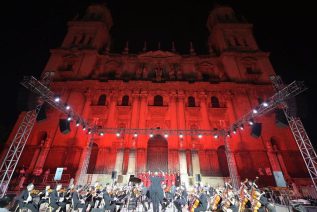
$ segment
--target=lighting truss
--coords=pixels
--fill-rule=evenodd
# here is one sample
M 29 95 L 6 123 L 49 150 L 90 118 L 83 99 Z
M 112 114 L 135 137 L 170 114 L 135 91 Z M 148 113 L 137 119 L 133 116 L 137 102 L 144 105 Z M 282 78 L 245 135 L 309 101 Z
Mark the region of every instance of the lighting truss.
M 285 101 L 283 103 L 282 101 L 284 113 L 287 119 L 291 130 L 302 156 L 314 186 L 314 187 L 317 192 L 317 156 L 313 146 L 310 141 L 302 122 L 301 121 L 299 117 L 296 117 L 291 114 L 290 110 L 292 110 L 293 109 L 289 107 Z M 281 91 L 285 89 L 286 88 L 282 80 L 279 76 L 272 76 L 271 79 L 272 82 L 276 91 Z
M 8 187 L 17 165 L 21 155 L 23 151 L 30 134 L 32 130 L 38 114 L 43 104 L 43 99 L 42 101 L 40 97 L 36 103 L 36 107 L 32 110 L 27 112 L 26 113 L 10 145 L 6 155 L 4 158 L 0 168 L 0 199 L 4 196 L 7 191 Z M 45 87 L 49 85 L 52 79 L 54 72 L 45 72 L 42 77 L 41 84 Z

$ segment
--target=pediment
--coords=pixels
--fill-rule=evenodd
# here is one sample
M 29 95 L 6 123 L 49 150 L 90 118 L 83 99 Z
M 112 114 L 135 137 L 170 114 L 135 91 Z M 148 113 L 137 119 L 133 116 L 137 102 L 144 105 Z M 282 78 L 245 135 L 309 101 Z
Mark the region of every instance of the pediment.
M 157 50 L 155 51 L 150 51 L 143 53 L 139 54 L 138 57 L 139 58 L 156 58 L 161 59 L 176 58 L 180 58 L 180 55 L 176 54 L 172 52 L 166 51 Z

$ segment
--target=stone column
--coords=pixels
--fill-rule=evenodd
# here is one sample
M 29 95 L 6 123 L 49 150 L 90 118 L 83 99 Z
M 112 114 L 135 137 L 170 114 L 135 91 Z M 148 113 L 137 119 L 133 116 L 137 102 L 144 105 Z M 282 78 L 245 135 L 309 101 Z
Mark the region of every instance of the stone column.
M 116 159 L 115 166 L 115 171 L 117 171 L 117 174 L 120 175 L 122 174 L 123 161 L 124 151 L 121 147 L 120 149 L 117 149 Z
M 37 169 L 43 169 L 45 162 L 51 146 L 52 144 L 53 138 L 52 140 L 49 134 L 44 142 L 43 147 L 42 147 L 37 160 L 35 167 Z M 44 173 L 44 170 L 43 171 Z
M 115 118 L 116 112 L 115 114 L 116 109 L 117 99 L 115 95 L 112 95 L 110 100 L 108 116 L 107 120 L 106 125 L 108 128 L 115 128 L 116 126 L 116 122 Z
M 187 169 L 186 154 L 184 150 L 180 150 L 179 153 L 179 157 L 180 173 L 181 181 L 183 184 L 184 182 L 187 188 L 189 184 L 188 179 Z
M 207 101 L 206 102 L 207 97 L 204 92 L 201 92 L 199 96 L 200 98 L 200 114 L 202 119 L 202 123 L 201 128 L 203 129 L 210 130 L 210 125 L 208 116 Z
M 139 135 L 138 138 L 138 142 L 137 144 L 138 148 L 142 148 L 136 153 L 138 154 L 137 158 L 138 158 L 136 166 L 137 165 L 138 166 L 137 169 L 138 170 L 146 171 L 147 164 L 146 159 L 146 153 L 145 151 L 149 137 L 149 135 Z M 141 130 L 142 129 L 146 128 L 146 120 L 148 101 L 148 94 L 146 91 L 142 91 L 140 95 L 140 100 L 141 100 L 140 104 L 139 117 L 139 121 L 138 126 Z
M 135 149 L 131 149 L 129 154 L 128 167 L 127 174 L 130 175 L 135 175 L 136 165 L 136 158 Z
M 197 150 L 193 150 L 191 151 L 192 161 L 193 172 L 193 176 L 194 178 L 197 174 L 201 174 L 200 167 L 200 163 L 199 159 L 198 152 Z

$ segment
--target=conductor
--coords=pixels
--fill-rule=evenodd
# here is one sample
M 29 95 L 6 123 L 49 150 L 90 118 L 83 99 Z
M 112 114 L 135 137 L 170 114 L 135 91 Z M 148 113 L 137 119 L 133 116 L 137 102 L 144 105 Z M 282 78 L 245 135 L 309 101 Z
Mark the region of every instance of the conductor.
M 150 198 L 153 204 L 153 212 L 158 212 L 159 210 L 159 204 L 163 202 L 164 192 L 163 194 L 163 189 L 161 185 L 161 184 L 164 180 L 164 178 L 159 176 L 158 177 L 158 172 L 156 172 L 153 174 L 155 175 L 150 178 L 151 184 L 149 188 Z M 164 176 L 164 173 L 163 174 Z

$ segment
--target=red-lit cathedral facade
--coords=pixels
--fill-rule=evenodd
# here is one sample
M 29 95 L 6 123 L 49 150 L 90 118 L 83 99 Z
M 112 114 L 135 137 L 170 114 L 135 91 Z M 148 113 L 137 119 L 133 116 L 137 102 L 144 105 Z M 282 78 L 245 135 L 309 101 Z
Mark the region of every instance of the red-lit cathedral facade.
M 112 18 L 108 9 L 99 5 L 90 5 L 84 15 L 69 22 L 67 33 L 61 47 L 51 50 L 51 55 L 44 71 L 55 71 L 55 77 L 51 88 L 78 113 L 90 122 L 104 128 L 146 128 L 202 130 L 224 129 L 274 93 L 269 77 L 275 73 L 269 60 L 269 54 L 259 49 L 252 32 L 252 25 L 237 17 L 231 7 L 217 7 L 211 11 L 207 21 L 207 27 L 210 33 L 208 41 L 210 51 L 209 55 L 197 55 L 191 46 L 188 55 L 179 55 L 174 47 L 169 51 L 158 50 L 150 51 L 144 50 L 137 54 L 129 54 L 128 45 L 120 55 L 109 52 L 110 36 L 109 32 L 112 26 Z M 146 135 L 121 134 L 120 138 L 113 134 L 106 134 L 102 136 L 95 135 L 87 173 L 87 181 L 110 181 L 112 171 L 116 171 L 126 181 L 131 174 L 137 175 L 147 170 L 179 171 L 183 180 L 190 183 L 195 182 L 197 174 L 201 175 L 202 181 L 219 186 L 229 174 L 223 139 L 215 139 L 212 135 L 199 138 L 195 135 L 186 137 L 156 135 L 152 138 Z M 274 172 L 282 172 L 285 180 L 295 182 L 299 185 L 311 184 L 305 165 L 289 128 L 277 128 L 274 113 L 270 113 L 255 120 L 262 123 L 262 132 L 259 138 L 251 137 L 249 126 L 227 139 L 241 180 L 245 178 L 253 179 L 258 175 L 260 185 L 275 185 Z M 60 133 L 59 120 L 67 116 L 52 108 L 46 110 L 47 119 L 36 123 L 17 167 L 25 166 L 30 175 L 38 170 L 48 170 L 52 176 L 57 167 L 67 167 L 63 175 L 76 178 L 79 174 L 87 155 L 88 133 L 75 125 L 75 120 L 71 121 L 71 131 L 67 134 Z M 8 140 L 8 145 L 12 140 L 24 114 L 22 112 Z

